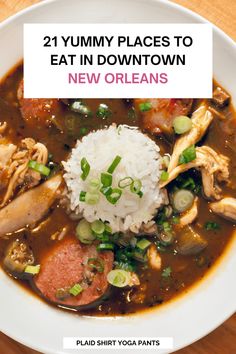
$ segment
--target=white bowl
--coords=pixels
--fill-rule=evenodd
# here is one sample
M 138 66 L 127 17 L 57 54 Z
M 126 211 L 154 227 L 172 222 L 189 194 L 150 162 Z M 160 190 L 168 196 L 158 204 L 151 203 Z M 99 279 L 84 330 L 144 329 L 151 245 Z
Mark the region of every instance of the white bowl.
M 62 349 L 62 337 L 67 336 L 113 337 L 123 336 L 146 336 L 150 337 L 161 336 L 174 338 L 174 350 L 179 349 L 199 339 L 214 329 L 236 311 L 236 284 L 235 280 L 236 258 L 236 244 L 235 239 L 230 245 L 222 258 L 205 279 L 195 286 L 185 295 L 160 308 L 156 308 L 151 311 L 123 318 L 87 318 L 60 311 L 30 295 L 0 271 L 0 330 L 16 340 L 43 353 L 72 353 Z M 1 55 L 0 78 L 22 58 L 22 35 L 23 23 L 32 22 L 117 22 L 198 23 L 206 22 L 201 17 L 181 7 L 167 1 L 129 0 L 59 0 L 55 1 L 45 1 L 18 14 L 3 22 L 0 26 L 0 41 Z M 235 74 L 236 46 L 234 42 L 218 29 L 214 27 L 214 76 L 232 95 L 235 102 L 236 96 L 236 79 Z

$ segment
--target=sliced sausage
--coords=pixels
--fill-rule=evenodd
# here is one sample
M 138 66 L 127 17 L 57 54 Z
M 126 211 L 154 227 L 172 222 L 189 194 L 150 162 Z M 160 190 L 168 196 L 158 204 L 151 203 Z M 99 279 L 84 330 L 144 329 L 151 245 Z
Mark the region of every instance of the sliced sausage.
M 139 110 L 140 103 L 151 102 L 151 109 L 147 111 L 142 113 L 143 117 L 143 124 L 144 128 L 152 133 L 157 133 L 157 134 L 162 132 L 168 134 L 172 134 L 173 132 L 172 126 L 173 120 L 176 116 L 183 115 L 188 115 L 191 109 L 193 101 L 192 99 L 136 99 L 135 104 Z
M 23 79 L 19 85 L 17 93 L 17 97 L 20 105 L 20 109 L 24 120 L 26 121 L 28 125 L 32 125 L 33 128 L 37 125 L 45 126 L 50 124 L 50 120 L 58 115 L 62 113 L 62 109 L 61 102 L 57 99 L 28 99 L 24 98 Z
M 79 309 L 83 309 L 97 303 L 104 295 L 108 289 L 107 274 L 112 269 L 113 263 L 113 252 L 108 251 L 98 252 L 95 245 L 82 245 L 76 238 L 68 238 L 61 241 L 46 255 L 40 263 L 41 265 L 39 274 L 34 278 L 34 282 L 37 288 L 45 299 L 51 302 L 68 307 Z M 98 259 L 105 269 L 99 272 L 92 268 L 88 263 L 88 259 Z M 80 284 L 84 290 L 76 296 L 74 296 L 69 294 L 69 289 L 73 287 L 76 284 Z M 60 298 L 61 294 L 65 293 L 65 297 Z

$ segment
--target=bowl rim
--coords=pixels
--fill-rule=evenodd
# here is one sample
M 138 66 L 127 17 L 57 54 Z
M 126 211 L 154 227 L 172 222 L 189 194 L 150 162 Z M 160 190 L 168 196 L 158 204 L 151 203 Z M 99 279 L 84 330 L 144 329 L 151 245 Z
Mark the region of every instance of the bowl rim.
M 167 7 L 171 9 L 175 9 L 181 12 L 185 13 L 191 17 L 193 21 L 195 20 L 199 23 L 210 23 L 213 29 L 213 33 L 217 33 L 236 53 L 236 42 L 227 34 L 213 23 L 197 13 L 183 6 L 169 0 L 134 0 L 138 2 L 160 3 Z M 58 2 L 62 2 L 65 0 L 45 0 L 32 5 L 27 7 L 12 15 L 7 18 L 0 23 L 0 32 L 3 28 L 8 26 L 15 22 L 18 18 L 42 7 L 46 7 L 50 4 Z M 58 354 L 64 354 L 64 351 L 56 351 L 49 348 L 45 346 L 43 347 L 36 344 L 31 340 L 29 336 L 23 338 L 13 333 L 9 330 L 2 330 L 2 327 L 0 330 L 6 335 L 20 343 L 28 347 L 43 353 Z M 208 331 L 204 335 L 204 336 L 200 335 L 196 337 L 190 341 L 183 340 L 181 344 L 177 346 L 172 350 L 168 351 L 168 353 L 172 353 L 178 350 L 194 343 L 213 331 L 231 316 L 235 313 L 236 309 L 236 304 L 235 309 L 222 316 L 220 322 L 215 323 L 208 327 Z M 222 262 L 223 258 L 227 257 L 227 253 L 229 252 L 229 245 L 236 240 L 233 236 L 232 239 L 228 244 L 226 248 L 223 253 L 217 261 L 219 264 L 213 266 L 213 269 L 209 271 L 206 277 L 208 277 L 214 272 L 214 268 L 219 266 Z M 189 292 L 192 292 L 197 285 L 190 286 Z M 166 307 L 175 301 L 174 299 L 162 307 Z M 145 311 L 142 313 L 140 313 L 132 317 L 140 316 L 145 315 Z M 0 77 L 0 82 L 4 78 L 7 73 L 5 73 L 1 79 Z M 185 297 L 183 294 L 177 297 Z M 205 280 L 204 279 L 198 282 L 201 283 Z M 185 295 L 189 297 L 189 294 Z M 146 312 L 150 313 L 151 311 Z M 87 0 L 80 0 L 85 1 Z M 118 0 L 111 0 L 116 1 Z

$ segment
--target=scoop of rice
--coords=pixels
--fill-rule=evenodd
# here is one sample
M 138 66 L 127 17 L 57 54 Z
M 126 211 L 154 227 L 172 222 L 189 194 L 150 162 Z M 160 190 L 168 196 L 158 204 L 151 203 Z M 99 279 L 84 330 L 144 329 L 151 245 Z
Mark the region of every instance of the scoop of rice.
M 151 220 L 164 201 L 164 196 L 159 187 L 159 183 L 161 164 L 161 158 L 158 145 L 146 135 L 136 128 L 123 125 L 117 127 L 113 125 L 106 129 L 96 131 L 89 134 L 78 141 L 67 162 L 63 163 L 66 172 L 64 176 L 68 191 L 69 202 L 71 211 L 84 217 L 87 221 L 92 222 L 99 219 L 109 222 L 113 232 L 132 230 L 138 230 L 142 223 L 146 223 Z M 102 193 L 99 192 L 100 197 L 98 203 L 94 205 L 90 205 L 84 202 L 80 201 L 80 191 L 89 191 L 89 184 L 91 179 L 95 178 L 100 180 L 101 173 L 106 171 L 117 155 L 121 156 L 121 160 L 112 175 L 112 187 L 117 188 L 120 180 L 126 177 L 130 177 L 141 180 L 143 196 L 141 198 L 136 194 L 131 192 L 129 187 L 122 189 L 122 195 L 115 205 L 111 204 Z M 90 166 L 90 173 L 84 182 L 81 178 L 81 159 L 85 156 Z

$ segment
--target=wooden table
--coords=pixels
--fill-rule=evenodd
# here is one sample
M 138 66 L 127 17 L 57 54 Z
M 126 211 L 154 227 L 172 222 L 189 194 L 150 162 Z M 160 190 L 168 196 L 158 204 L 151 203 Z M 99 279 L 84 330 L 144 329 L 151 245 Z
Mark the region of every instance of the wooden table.
M 236 0 L 175 0 L 176 3 L 183 5 L 205 17 L 222 29 L 236 41 Z M 175 353 L 182 354 L 232 354 L 236 353 L 236 314 L 213 332 L 204 338 L 190 346 Z M 38 0 L 0 0 L 0 21 L 28 6 L 38 2 Z M 19 344 L 1 333 L 0 334 L 0 354 L 37 354 L 37 352 Z

